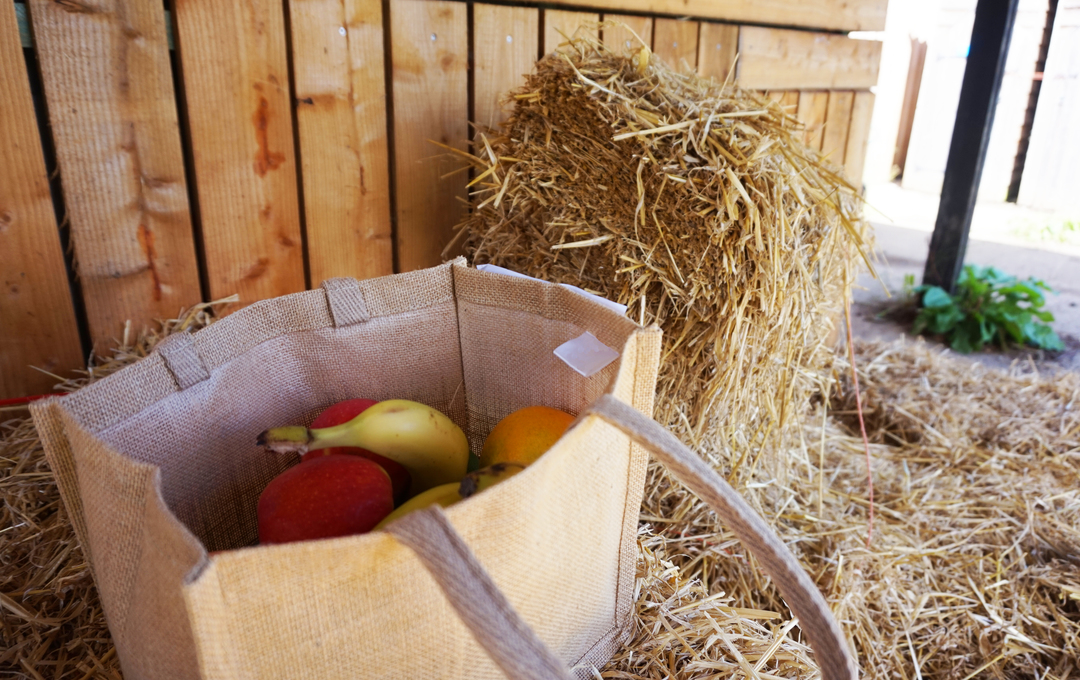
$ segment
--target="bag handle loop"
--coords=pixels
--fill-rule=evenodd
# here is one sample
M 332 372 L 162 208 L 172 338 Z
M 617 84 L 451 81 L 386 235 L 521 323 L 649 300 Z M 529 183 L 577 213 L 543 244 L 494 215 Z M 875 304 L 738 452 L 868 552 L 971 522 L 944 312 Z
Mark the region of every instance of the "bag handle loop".
M 857 680 L 857 669 L 839 626 L 825 600 L 796 558 L 757 514 L 715 470 L 658 423 L 610 395 L 604 395 L 578 416 L 579 421 L 592 414 L 623 431 L 636 443 L 650 451 L 681 483 L 708 504 L 760 561 L 763 569 L 776 583 L 811 644 L 825 680 Z M 453 528 L 442 509 L 436 506 L 409 514 L 387 526 L 387 530 L 414 551 L 442 589 L 449 602 L 483 648 L 509 678 L 528 680 L 570 680 L 571 674 L 511 607 L 459 534 Z

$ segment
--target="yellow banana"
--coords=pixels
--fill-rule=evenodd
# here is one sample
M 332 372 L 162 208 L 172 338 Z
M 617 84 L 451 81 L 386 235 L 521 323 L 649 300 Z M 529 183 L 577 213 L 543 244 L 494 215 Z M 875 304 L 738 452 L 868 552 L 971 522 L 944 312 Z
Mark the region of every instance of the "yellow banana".
M 513 476 L 525 468 L 524 464 L 513 462 L 500 462 L 472 472 L 465 476 L 462 480 L 459 487 L 459 495 L 463 498 L 467 498 Z
M 443 507 L 447 507 L 512 476 L 524 469 L 525 465 L 518 463 L 508 462 L 495 464 L 486 468 L 474 471 L 465 476 L 460 483 L 451 482 L 430 489 L 414 497 L 400 506 L 378 524 L 373 530 L 383 529 L 389 523 L 411 512 L 437 504 Z
M 290 426 L 271 429 L 260 434 L 257 443 L 279 453 L 295 452 L 302 454 L 306 451 L 331 447 L 360 447 L 395 461 L 406 467 L 412 476 L 412 490 L 421 492 L 446 483 L 459 481 L 466 473 L 469 457 L 469 444 L 463 431 L 441 412 L 422 403 L 406 400 L 388 400 L 373 405 L 346 423 L 330 427 L 313 429 L 301 426 Z
M 373 531 L 382 529 L 391 522 L 411 512 L 437 504 L 443 507 L 451 505 L 462 499 L 458 491 L 459 483 L 451 482 L 427 490 L 404 503 L 388 515 L 374 527 Z

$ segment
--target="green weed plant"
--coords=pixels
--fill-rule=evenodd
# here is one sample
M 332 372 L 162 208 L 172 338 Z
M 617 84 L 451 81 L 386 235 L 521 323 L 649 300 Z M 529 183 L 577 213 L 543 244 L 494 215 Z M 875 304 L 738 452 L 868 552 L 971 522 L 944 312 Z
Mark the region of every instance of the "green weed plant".
M 1020 280 L 995 268 L 966 265 L 958 281 L 956 295 L 951 295 L 940 287 L 923 285 L 912 288 L 914 293 L 921 296 L 921 307 L 914 321 L 912 332 L 916 335 L 927 331 L 944 337 L 953 350 L 966 354 L 980 350 L 989 342 L 1004 348 L 1012 343 L 1029 345 L 1046 350 L 1059 351 L 1065 349 L 1062 340 L 1048 324 L 1054 320 L 1053 314 L 1044 309 L 1045 293 L 1053 290 L 1043 282 L 1032 278 Z

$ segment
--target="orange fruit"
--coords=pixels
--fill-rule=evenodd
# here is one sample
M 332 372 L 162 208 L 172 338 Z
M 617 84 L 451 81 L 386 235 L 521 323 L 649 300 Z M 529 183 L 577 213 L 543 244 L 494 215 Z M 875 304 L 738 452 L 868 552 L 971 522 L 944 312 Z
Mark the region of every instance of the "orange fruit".
M 543 406 L 531 406 L 516 411 L 503 418 L 490 433 L 485 441 L 480 460 L 480 468 L 502 462 L 515 462 L 527 465 L 532 463 L 551 447 L 568 428 L 576 417 L 560 410 Z

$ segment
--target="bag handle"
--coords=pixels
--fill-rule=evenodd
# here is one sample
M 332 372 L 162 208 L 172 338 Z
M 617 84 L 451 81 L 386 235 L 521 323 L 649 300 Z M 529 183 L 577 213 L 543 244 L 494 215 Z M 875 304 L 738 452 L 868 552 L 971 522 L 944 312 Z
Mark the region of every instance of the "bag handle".
M 388 525 L 386 530 L 414 551 L 440 587 L 449 602 L 477 641 L 508 678 L 526 680 L 573 680 L 568 670 L 512 607 L 462 538 L 453 527 L 440 506 L 436 505 L 406 515 Z
M 815 653 L 824 680 L 857 680 L 858 674 L 855 662 L 847 647 L 841 630 L 822 594 L 793 554 L 743 498 L 709 465 L 657 422 L 610 395 L 605 394 L 578 417 L 593 414 L 621 430 L 634 441 L 648 450 L 689 490 L 709 505 L 759 561 L 765 573 L 773 579 L 791 610 L 797 618 Z
M 760 561 L 763 569 L 776 583 L 811 644 L 825 680 L 857 680 L 857 669 L 840 629 L 825 600 L 796 558 L 757 514 L 720 475 L 661 425 L 610 395 L 604 395 L 577 417 L 579 421 L 592 414 L 616 427 L 653 454 L 681 483 L 708 504 Z M 387 530 L 415 552 L 441 588 L 450 603 L 481 646 L 509 678 L 529 680 L 570 680 L 571 674 L 517 614 L 438 505 L 409 514 L 387 526 Z

